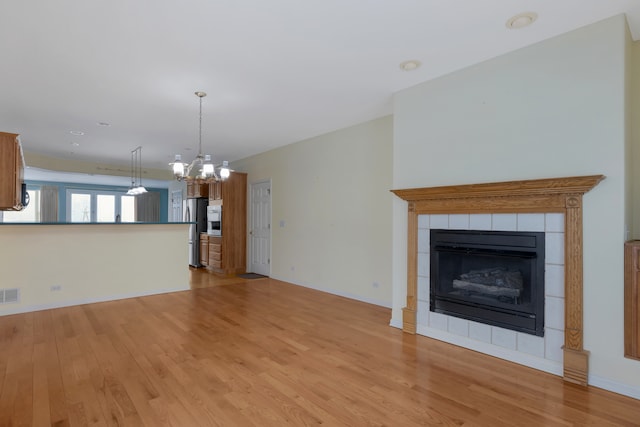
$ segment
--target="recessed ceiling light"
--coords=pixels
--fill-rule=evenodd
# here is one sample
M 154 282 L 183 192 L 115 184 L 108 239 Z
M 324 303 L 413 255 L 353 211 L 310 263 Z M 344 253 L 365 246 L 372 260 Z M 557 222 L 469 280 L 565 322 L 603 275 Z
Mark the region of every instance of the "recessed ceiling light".
M 75 147 L 79 147 L 81 145 L 77 142 L 72 142 L 69 144 Z
M 110 126 L 110 123 L 104 122 L 97 122 L 98 127 L 99 126 L 103 126 L 106 127 Z
M 536 12 L 525 12 L 514 16 L 506 21 L 506 27 L 510 29 L 519 29 L 530 25 L 537 20 L 538 16 Z
M 80 131 L 70 131 L 69 133 L 76 136 L 80 136 L 84 135 L 84 132 Z
M 421 66 L 421 62 L 417 60 L 408 60 L 403 62 L 399 65 L 401 70 L 406 71 L 412 71 L 420 67 Z

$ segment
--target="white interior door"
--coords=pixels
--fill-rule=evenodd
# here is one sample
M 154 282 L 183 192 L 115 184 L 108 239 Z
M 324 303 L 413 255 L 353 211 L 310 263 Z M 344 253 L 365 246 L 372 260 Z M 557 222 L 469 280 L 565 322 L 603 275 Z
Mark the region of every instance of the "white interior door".
M 249 268 L 251 272 L 268 276 L 270 275 L 270 251 L 271 229 L 271 183 L 268 181 L 251 184 L 250 197 L 251 212 L 250 223 L 250 259 Z
M 183 193 L 181 189 L 179 190 L 175 190 L 171 192 L 171 217 L 170 221 L 179 222 L 184 221 L 183 214 Z

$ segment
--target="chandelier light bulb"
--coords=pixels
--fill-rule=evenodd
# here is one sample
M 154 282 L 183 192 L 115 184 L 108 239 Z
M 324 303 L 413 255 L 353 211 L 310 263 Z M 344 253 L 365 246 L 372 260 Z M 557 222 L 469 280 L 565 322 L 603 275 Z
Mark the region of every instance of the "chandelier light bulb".
M 223 161 L 222 167 L 221 167 L 220 171 L 220 175 L 223 180 L 228 178 L 230 175 L 230 170 L 228 166 L 228 161 Z
M 185 167 L 184 163 L 182 163 L 181 155 L 176 153 L 175 157 L 175 161 L 169 164 L 172 166 L 174 176 L 178 179 L 182 178 L 184 175 L 184 167 Z
M 202 173 L 205 177 L 209 177 L 214 175 L 214 166 L 211 162 L 211 156 L 209 155 L 205 155 L 204 158 L 204 163 L 202 167 Z

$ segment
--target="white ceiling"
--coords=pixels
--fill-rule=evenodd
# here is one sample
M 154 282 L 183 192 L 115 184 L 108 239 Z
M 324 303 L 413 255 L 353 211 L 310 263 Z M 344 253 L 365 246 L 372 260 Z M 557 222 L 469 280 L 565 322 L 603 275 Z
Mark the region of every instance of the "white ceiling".
M 143 167 L 164 168 L 177 152 L 190 161 L 198 151 L 198 99 L 193 93 L 198 90 L 209 93 L 203 103 L 203 152 L 213 154 L 215 162 L 238 159 L 391 113 L 393 92 L 618 14 L 625 12 L 635 40 L 640 36 L 640 1 L 634 0 L 282 0 L 121 0 L 99 1 L 73 0 L 3 1 L 0 7 L 0 131 L 20 133 L 24 150 L 59 157 L 128 166 L 133 148 L 143 146 Z M 540 16 L 534 24 L 521 30 L 508 30 L 505 23 L 511 16 L 531 10 Z M 415 58 L 424 64 L 412 73 L 400 70 L 399 62 Z M 85 132 L 75 137 L 70 131 Z

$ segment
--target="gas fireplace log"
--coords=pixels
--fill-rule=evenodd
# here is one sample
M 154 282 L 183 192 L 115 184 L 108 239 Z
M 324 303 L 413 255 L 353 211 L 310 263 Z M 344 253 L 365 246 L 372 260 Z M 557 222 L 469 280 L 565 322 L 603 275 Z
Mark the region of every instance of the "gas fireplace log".
M 490 268 L 479 270 L 472 270 L 459 276 L 461 280 L 478 284 L 522 290 L 523 288 L 523 279 L 520 271 L 514 270 L 509 271 L 504 268 L 496 267 L 498 268 Z
M 462 280 L 453 280 L 453 289 L 460 289 L 475 292 L 486 295 L 495 296 L 520 297 L 521 290 L 517 289 L 499 286 L 485 285 L 478 283 L 471 282 Z

